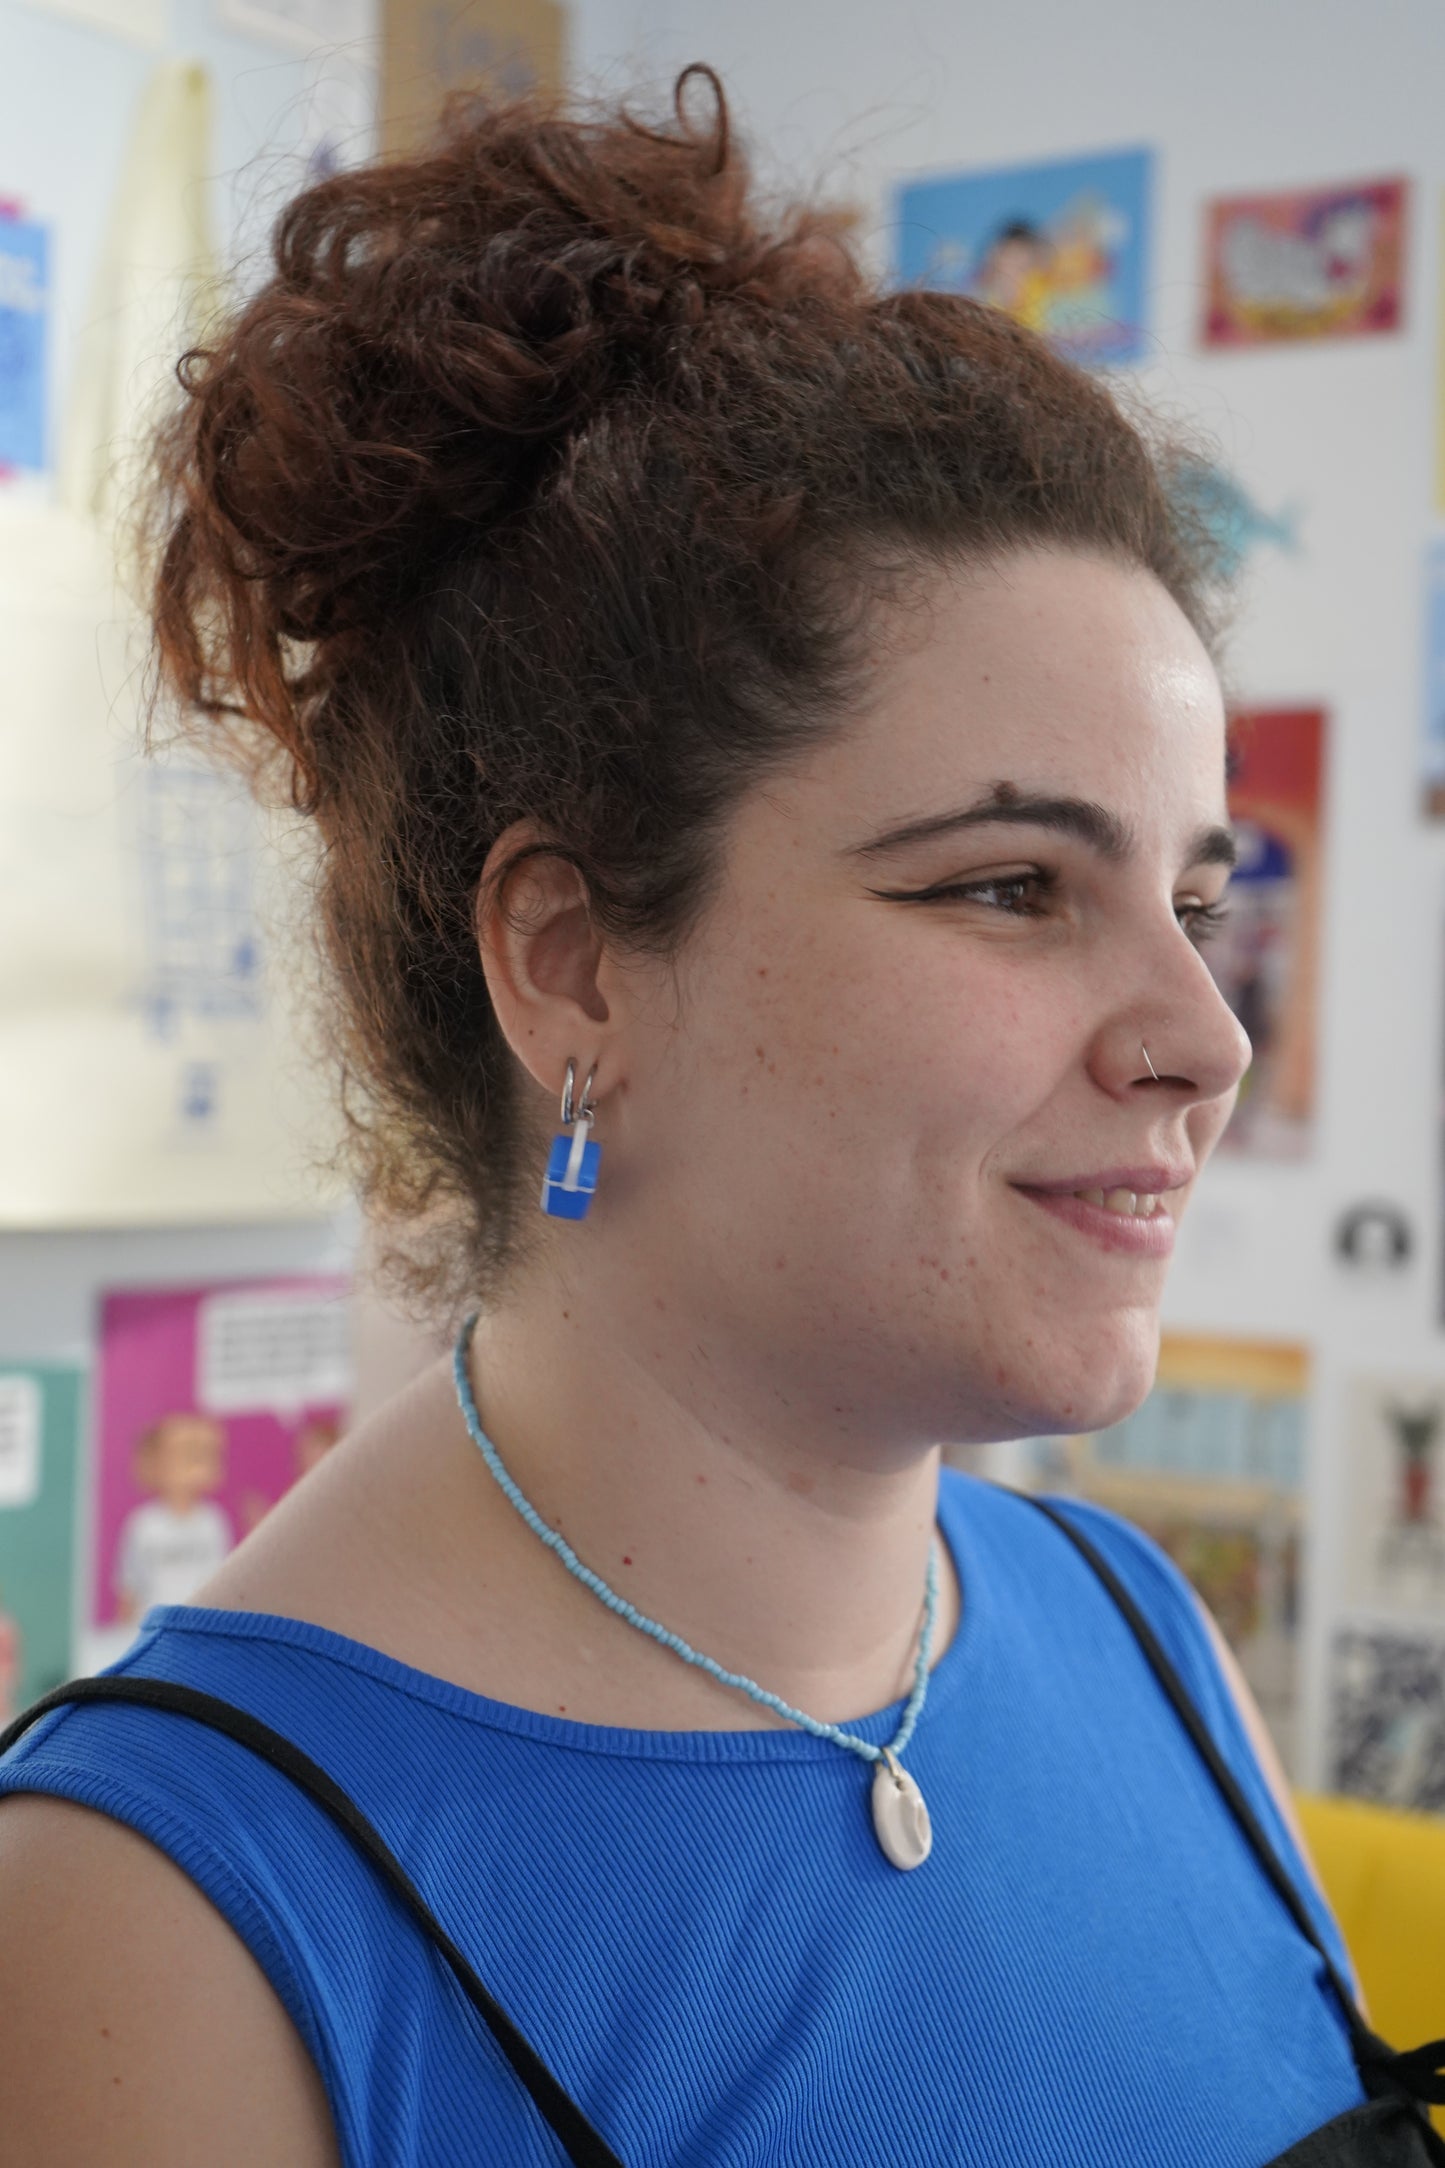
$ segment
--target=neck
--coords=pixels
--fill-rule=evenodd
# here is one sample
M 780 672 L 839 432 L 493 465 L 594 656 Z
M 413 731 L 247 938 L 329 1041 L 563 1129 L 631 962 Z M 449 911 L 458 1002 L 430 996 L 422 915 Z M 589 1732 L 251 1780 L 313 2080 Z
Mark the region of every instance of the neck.
M 703 1335 L 660 1316 L 654 1330 L 634 1337 L 607 1298 L 537 1287 L 478 1320 L 468 1367 L 480 1421 L 512 1479 L 545 1522 L 563 1535 L 580 1560 L 629 1601 L 727 1669 L 743 1673 L 821 1721 L 847 1722 L 904 1694 L 911 1687 L 935 1515 L 939 1454 L 932 1446 L 871 1461 L 854 1448 L 842 1457 L 828 1412 L 722 1361 Z M 749 1722 L 746 1699 L 693 1671 L 697 1724 L 728 1728 Z M 935 1655 L 946 1647 L 957 1619 L 957 1592 L 946 1552 L 942 1558 Z M 542 1575 L 563 1571 L 528 1531 Z

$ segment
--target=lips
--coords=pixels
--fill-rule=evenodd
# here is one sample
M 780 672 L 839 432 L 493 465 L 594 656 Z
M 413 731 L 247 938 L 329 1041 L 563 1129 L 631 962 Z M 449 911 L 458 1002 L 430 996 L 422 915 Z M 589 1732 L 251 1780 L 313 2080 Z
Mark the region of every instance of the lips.
M 1077 1230 L 1103 1250 L 1136 1257 L 1162 1259 L 1173 1251 L 1176 1218 L 1163 1201 L 1165 1192 L 1184 1189 L 1192 1178 L 1192 1170 L 1157 1163 L 1150 1165 L 1094 1170 L 1076 1177 L 1039 1183 L 1015 1182 L 1012 1186 L 1051 1216 Z
M 1188 1166 L 1168 1163 L 1141 1163 L 1108 1167 L 1058 1179 L 1015 1181 L 1014 1186 L 1040 1195 L 1075 1195 L 1118 1190 L 1154 1194 L 1185 1187 L 1193 1179 L 1194 1169 Z

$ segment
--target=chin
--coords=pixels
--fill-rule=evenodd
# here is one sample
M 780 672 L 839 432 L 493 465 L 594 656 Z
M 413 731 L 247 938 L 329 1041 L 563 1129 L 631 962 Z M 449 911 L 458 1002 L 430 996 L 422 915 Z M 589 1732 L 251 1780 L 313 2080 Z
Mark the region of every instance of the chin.
M 1115 1334 L 1098 1332 L 1088 1347 L 1061 1351 L 1055 1374 L 1045 1381 L 1039 1420 L 1032 1426 L 1030 1435 L 1077 1434 L 1106 1429 L 1130 1416 L 1147 1397 L 1153 1385 L 1158 1361 L 1159 1329 L 1157 1315 L 1151 1314 L 1147 1321 L 1135 1316 Z

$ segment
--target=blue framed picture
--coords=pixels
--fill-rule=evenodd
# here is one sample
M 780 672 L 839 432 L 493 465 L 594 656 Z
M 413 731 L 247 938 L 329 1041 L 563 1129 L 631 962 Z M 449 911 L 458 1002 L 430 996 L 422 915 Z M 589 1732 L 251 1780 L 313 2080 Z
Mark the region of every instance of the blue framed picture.
M 46 461 L 45 398 L 47 326 L 49 308 L 47 231 L 42 225 L 0 215 L 0 471 L 38 471 Z
M 897 269 L 899 284 L 965 293 L 1002 308 L 1079 364 L 1106 365 L 1137 361 L 1146 350 L 1153 157 L 1144 147 L 1095 155 L 911 180 L 898 190 Z

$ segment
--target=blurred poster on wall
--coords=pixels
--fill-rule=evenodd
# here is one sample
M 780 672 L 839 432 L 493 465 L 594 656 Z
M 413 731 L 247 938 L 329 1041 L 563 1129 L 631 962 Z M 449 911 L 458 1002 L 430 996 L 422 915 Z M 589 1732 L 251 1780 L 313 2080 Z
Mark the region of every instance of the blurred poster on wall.
M 1336 1632 L 1331 1647 L 1328 1680 L 1329 1706 L 1325 1789 L 1416 1812 L 1445 1813 L 1445 1636 L 1371 1621 L 1352 1621 Z
M 1203 950 L 1218 985 L 1250 1038 L 1254 1056 L 1220 1149 L 1269 1159 L 1299 1159 L 1313 1143 L 1321 905 L 1325 716 L 1319 708 L 1242 711 L 1231 718 L 1229 809 L 1241 855 L 1228 892 L 1228 915 Z
M 1391 178 L 1215 200 L 1206 206 L 1204 316 L 1200 336 L 1205 347 L 1232 348 L 1392 332 L 1402 325 L 1407 181 Z
M 1253 1691 L 1287 1771 L 1297 1755 L 1299 1603 L 1302 1567 L 1308 1353 L 1300 1344 L 1164 1334 L 1154 1389 L 1134 1415 L 1098 1433 L 1014 1441 L 987 1450 L 979 1471 L 1027 1490 L 1083 1496 L 1111 1509 L 1147 1533 L 1173 1559 L 1216 1617 Z
M 262 816 L 236 776 L 211 769 L 195 752 L 144 758 L 147 629 L 126 590 L 136 569 L 125 548 L 125 500 L 159 403 L 174 395 L 174 357 L 203 326 L 215 288 L 206 217 L 216 165 L 210 77 L 198 63 L 166 61 L 152 70 L 135 110 L 110 206 L 111 223 L 77 336 L 53 501 L 0 489 L 0 626 L 4 727 L 0 731 L 0 1227 L 38 1229 L 314 1217 L 338 1202 L 336 1177 L 312 1172 L 328 1160 L 339 1125 L 332 1084 L 307 1062 L 306 823 L 288 811 Z
M 0 1727 L 41 1695 L 73 1675 L 72 1636 L 74 1614 L 76 1473 L 84 1403 L 84 1373 L 72 1366 L 0 1363 Z
M 1343 1531 L 1342 1596 L 1356 1610 L 1380 1610 L 1429 1618 L 1445 1632 L 1445 1372 L 1434 1377 L 1412 1374 L 1355 1378 L 1347 1395 L 1347 1451 L 1348 1508 Z
M 966 293 L 1002 309 L 1049 339 L 1071 359 L 1086 364 L 1129 363 L 1145 354 L 1153 160 L 1148 149 L 1132 148 L 1085 157 L 918 179 L 903 185 L 898 197 L 898 278 L 903 285 Z
M 0 212 L 0 474 L 42 471 L 47 461 L 46 402 L 49 290 L 49 234 L 44 225 Z
M 415 148 L 430 136 L 445 98 L 455 91 L 485 91 L 505 95 L 561 89 L 566 70 L 566 13 L 559 0 L 382 0 L 381 69 L 379 120 L 382 149 L 389 153 Z
M 114 1632 L 124 1647 L 152 1605 L 186 1602 L 283 1494 L 330 1450 L 345 1423 L 351 1380 L 349 1284 L 342 1276 L 312 1275 L 107 1293 L 100 1303 L 97 1365 L 92 1559 L 88 1611 L 92 1629 Z

